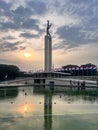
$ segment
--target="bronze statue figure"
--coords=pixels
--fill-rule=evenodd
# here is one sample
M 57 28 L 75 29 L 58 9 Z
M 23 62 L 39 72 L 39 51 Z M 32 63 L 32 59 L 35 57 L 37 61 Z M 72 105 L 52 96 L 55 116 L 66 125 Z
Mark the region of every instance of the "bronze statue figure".
M 47 20 L 47 35 L 50 36 L 51 36 L 49 31 L 50 27 L 51 29 L 52 23 L 50 25 L 49 20 Z

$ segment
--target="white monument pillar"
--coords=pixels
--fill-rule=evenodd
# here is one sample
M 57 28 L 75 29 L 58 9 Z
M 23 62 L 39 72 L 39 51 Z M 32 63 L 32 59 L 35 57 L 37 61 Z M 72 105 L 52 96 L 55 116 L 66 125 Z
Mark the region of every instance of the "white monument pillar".
M 45 38 L 45 71 L 51 71 L 52 65 L 52 40 L 51 36 L 46 35 Z
M 51 72 L 52 66 L 52 40 L 51 36 L 49 32 L 49 30 L 52 24 L 49 24 L 49 21 L 47 21 L 47 32 L 45 38 L 45 71 L 49 72 L 50 70 Z

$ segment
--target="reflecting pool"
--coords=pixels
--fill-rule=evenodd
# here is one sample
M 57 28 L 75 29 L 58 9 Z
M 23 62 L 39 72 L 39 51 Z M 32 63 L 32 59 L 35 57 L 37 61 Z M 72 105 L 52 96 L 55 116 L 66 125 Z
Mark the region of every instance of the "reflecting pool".
M 14 88 L 0 88 L 0 130 L 51 130 L 98 130 L 98 96 L 97 91 L 81 91 L 81 92 L 74 90 L 70 91 L 63 88 L 60 89 L 59 87 L 54 90 L 50 90 L 47 86 L 45 87 L 33 87 L 35 86 L 30 87 L 26 86 L 28 87 L 22 87 L 18 88 L 12 87 Z

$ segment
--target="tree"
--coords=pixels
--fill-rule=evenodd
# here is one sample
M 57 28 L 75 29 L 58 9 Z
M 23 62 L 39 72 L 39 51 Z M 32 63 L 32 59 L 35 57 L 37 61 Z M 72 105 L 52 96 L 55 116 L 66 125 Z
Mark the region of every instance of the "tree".
M 10 65 L 0 64 L 0 80 L 2 81 L 8 79 L 6 80 L 13 79 L 19 76 L 19 71 L 20 71 L 18 67 L 14 65 Z

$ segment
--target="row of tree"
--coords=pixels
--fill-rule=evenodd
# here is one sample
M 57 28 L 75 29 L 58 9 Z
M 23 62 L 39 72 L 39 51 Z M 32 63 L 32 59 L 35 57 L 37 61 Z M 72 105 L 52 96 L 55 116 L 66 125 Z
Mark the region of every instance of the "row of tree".
M 13 65 L 10 65 L 0 64 L 0 81 L 6 80 L 15 79 L 17 77 L 19 77 L 20 70 L 17 66 Z

